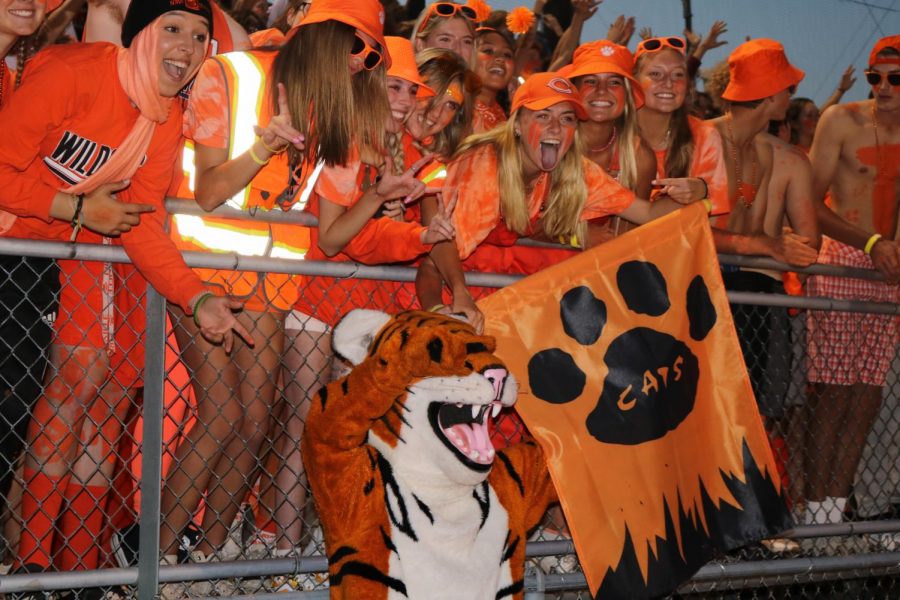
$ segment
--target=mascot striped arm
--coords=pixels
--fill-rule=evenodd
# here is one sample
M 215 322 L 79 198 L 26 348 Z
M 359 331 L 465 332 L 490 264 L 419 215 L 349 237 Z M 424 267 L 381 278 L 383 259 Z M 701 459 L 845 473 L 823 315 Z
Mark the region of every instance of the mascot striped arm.
M 354 310 L 339 323 L 334 332 L 334 349 L 355 366 L 346 376 L 322 388 L 313 399 L 301 448 L 323 529 L 328 560 L 331 598 L 340 599 L 490 600 L 523 597 L 526 533 L 537 525 L 548 505 L 557 500 L 541 449 L 531 440 L 495 453 L 488 436 L 488 419 L 515 402 L 518 385 L 494 352 L 494 338 L 477 335 L 468 324 L 440 314 L 412 311 L 390 316 L 379 311 Z

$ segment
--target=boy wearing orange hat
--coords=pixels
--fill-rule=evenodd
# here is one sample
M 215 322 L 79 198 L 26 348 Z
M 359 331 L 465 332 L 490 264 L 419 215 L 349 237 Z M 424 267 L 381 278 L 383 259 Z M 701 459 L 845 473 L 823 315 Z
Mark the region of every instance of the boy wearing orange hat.
M 900 300 L 896 283 L 900 275 L 900 249 L 896 243 L 898 230 L 898 177 L 900 173 L 900 34 L 880 39 L 872 49 L 865 74 L 873 95 L 869 100 L 832 106 L 820 118 L 810 155 L 813 169 L 813 192 L 823 233 L 827 236 L 819 257 L 819 262 L 879 270 L 889 282 L 816 276 L 809 279 L 806 290 L 811 295 L 894 303 Z M 808 424 L 806 455 L 807 520 L 839 522 L 867 436 L 880 408 L 884 383 L 900 337 L 895 317 L 869 314 L 810 311 L 808 319 L 810 360 L 808 377 L 815 387 L 809 403 L 811 414 Z M 830 190 L 832 210 L 820 202 Z
M 770 249 L 766 254 L 793 265 L 807 266 L 816 260 L 819 235 L 815 212 L 810 196 L 811 170 L 807 158 L 793 147 L 766 132 L 769 121 L 784 119 L 791 97 L 805 73 L 790 64 L 780 43 L 769 39 L 756 39 L 737 46 L 728 59 L 729 83 L 722 96 L 730 105 L 725 115 L 714 121 L 722 137 L 731 212 L 719 219 L 719 225 L 736 237 L 721 236 L 716 239 L 718 251 L 755 254 L 760 251 L 733 242 L 740 238 L 757 242 Z M 785 308 L 733 305 L 732 310 L 758 407 L 771 428 L 783 417 L 790 378 L 791 349 L 789 316 Z M 785 294 L 780 272 L 732 267 L 722 270 L 726 289 L 747 292 Z M 782 230 L 786 218 L 793 230 Z

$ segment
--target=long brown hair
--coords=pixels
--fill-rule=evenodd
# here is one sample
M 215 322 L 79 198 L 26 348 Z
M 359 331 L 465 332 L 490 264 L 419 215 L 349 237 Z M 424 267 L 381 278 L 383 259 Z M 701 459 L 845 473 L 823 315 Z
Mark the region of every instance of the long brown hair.
M 347 68 L 349 55 L 354 42 L 355 28 L 340 22 L 331 20 L 299 27 L 296 32 L 280 49 L 274 63 L 270 94 L 273 105 L 278 101 L 277 83 L 283 83 L 287 91 L 287 101 L 294 127 L 306 137 L 306 148 L 302 152 L 290 147 L 290 159 L 296 164 L 314 157 L 330 166 L 344 164 L 348 161 L 352 143 L 358 139 L 379 148 L 384 148 L 384 126 L 390 114 L 386 91 L 384 64 L 371 71 L 363 71 L 351 77 Z
M 432 110 L 438 102 L 444 101 L 447 90 L 454 82 L 459 83 L 463 93 L 463 102 L 450 124 L 434 136 L 434 141 L 427 149 L 441 157 L 451 157 L 465 136 L 470 132 L 474 108 L 474 98 L 480 88 L 481 82 L 477 75 L 469 69 L 465 61 L 455 53 L 449 50 L 437 48 L 429 48 L 417 53 L 416 58 L 419 72 L 436 94 L 429 102 L 428 111 Z
M 665 176 L 671 178 L 688 177 L 692 161 L 694 145 L 693 135 L 689 125 L 690 108 L 693 104 L 693 96 L 694 86 L 688 81 L 684 103 L 670 115 L 670 124 L 668 146 L 666 153 L 665 168 Z M 634 73 L 638 74 L 647 58 L 657 53 L 644 53 L 639 56 L 635 62 Z
M 540 222 L 543 233 L 551 240 L 570 240 L 575 237 L 579 247 L 585 248 L 586 223 L 580 218 L 587 200 L 587 193 L 579 135 L 576 130 L 575 141 L 551 174 L 550 190 Z M 509 120 L 489 131 L 468 136 L 459 149 L 457 155 L 486 144 L 492 144 L 497 155 L 499 192 L 501 213 L 507 228 L 520 235 L 527 235 L 529 227 L 529 219 L 520 149 L 520 139 L 515 133 L 518 111 L 510 116 Z

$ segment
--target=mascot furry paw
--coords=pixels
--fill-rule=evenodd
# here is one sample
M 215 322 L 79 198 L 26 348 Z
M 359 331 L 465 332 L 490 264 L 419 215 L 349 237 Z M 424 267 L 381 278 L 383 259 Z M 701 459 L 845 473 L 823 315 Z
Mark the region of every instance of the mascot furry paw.
M 523 598 L 525 538 L 556 496 L 539 446 L 529 441 L 496 453 L 490 443 L 487 424 L 503 406 L 514 405 L 518 385 L 494 352 L 494 338 L 478 335 L 465 323 L 433 312 L 405 312 L 393 317 L 374 310 L 354 310 L 339 323 L 334 332 L 334 349 L 356 366 L 349 374 L 325 387 L 313 399 L 302 444 L 304 460 L 325 535 L 332 598 L 360 600 L 400 599 L 445 600 Z

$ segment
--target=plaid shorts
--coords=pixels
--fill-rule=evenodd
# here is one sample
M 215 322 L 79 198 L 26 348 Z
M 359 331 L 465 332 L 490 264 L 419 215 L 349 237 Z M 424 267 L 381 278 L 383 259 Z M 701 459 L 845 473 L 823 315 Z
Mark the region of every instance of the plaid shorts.
M 811 382 L 835 385 L 851 385 L 860 383 L 882 387 L 898 342 L 898 317 L 890 315 L 810 310 L 808 314 L 808 378 Z M 812 276 L 807 283 L 807 295 L 849 300 L 888 303 L 897 303 L 900 298 L 900 287 L 877 281 L 828 276 Z M 871 259 L 862 251 L 829 238 L 824 238 L 818 263 L 870 269 L 874 268 Z

